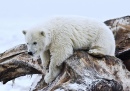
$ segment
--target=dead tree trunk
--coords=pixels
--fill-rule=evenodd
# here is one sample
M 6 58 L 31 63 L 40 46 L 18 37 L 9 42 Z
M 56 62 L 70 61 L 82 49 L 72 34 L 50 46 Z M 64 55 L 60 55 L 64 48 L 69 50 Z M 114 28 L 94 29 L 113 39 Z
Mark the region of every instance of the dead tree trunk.
M 130 73 L 126 68 L 122 61 L 119 59 L 115 57 L 110 56 L 106 56 L 103 58 L 97 58 L 90 55 L 85 51 L 81 50 L 77 51 L 74 52 L 74 55 L 69 58 L 64 62 L 62 71 L 61 72 L 58 76 L 52 83 L 48 84 L 45 83 L 43 79 L 45 73 L 42 69 L 41 64 L 41 60 L 39 59 L 32 59 L 27 53 L 27 49 L 26 45 L 22 44 L 22 45 L 17 46 L 1 54 L 0 55 L 0 81 L 4 83 L 5 84 L 9 81 L 21 76 L 27 75 L 38 74 L 42 76 L 38 78 L 36 78 L 40 80 L 38 82 L 33 84 L 34 86 L 35 87 L 30 90 L 33 91 L 56 91 L 60 90 L 67 91 L 130 91 Z M 117 42 L 119 41 L 118 36 L 121 37 L 118 34 L 119 31 L 114 31 L 117 43 L 117 49 L 116 55 L 117 55 L 120 59 L 123 52 L 124 54 L 129 47 L 127 45 L 123 46 L 118 45 L 119 44 L 123 42 Z M 110 20 L 105 22 L 111 28 L 115 23 L 114 24 L 115 20 Z M 123 47 L 125 49 L 119 49 Z M 126 38 L 124 38 L 125 42 Z M 113 26 L 116 27 L 118 26 Z M 128 34 L 127 32 L 126 35 Z
M 83 51 L 76 51 L 73 56 L 72 56 L 68 59 L 67 59 L 63 65 L 63 67 L 62 71 L 59 75 L 53 82 L 48 85 L 45 83 L 44 82 L 43 78 L 41 78 L 40 83 L 39 81 L 33 90 L 34 91 L 36 91 L 41 89 L 44 91 L 51 91 L 58 89 L 71 90 L 75 90 L 94 91 L 106 91 L 106 89 L 112 91 L 122 91 L 122 86 L 126 87 L 124 88 L 128 88 L 130 87 L 126 85 L 129 84 L 125 82 L 127 79 L 124 80 L 124 76 L 120 76 L 123 74 L 127 77 L 129 78 L 129 73 L 125 68 L 125 67 L 120 60 L 114 57 L 107 56 L 104 58 L 98 58 L 92 57 L 92 56 L 87 54 L 87 52 Z M 36 60 L 33 60 L 26 52 L 26 45 L 20 45 L 0 55 L 0 81 L 3 81 L 4 84 L 10 80 L 11 80 L 17 77 L 29 74 L 42 74 L 44 78 L 44 72 L 43 72 L 41 67 L 40 66 L 40 59 Z
M 130 16 L 126 16 L 118 18 L 105 21 L 105 23 L 113 32 L 115 36 L 116 44 L 116 56 L 122 60 L 123 60 L 124 64 L 125 64 L 127 69 L 130 71 L 130 55 L 129 57 L 130 53 Z

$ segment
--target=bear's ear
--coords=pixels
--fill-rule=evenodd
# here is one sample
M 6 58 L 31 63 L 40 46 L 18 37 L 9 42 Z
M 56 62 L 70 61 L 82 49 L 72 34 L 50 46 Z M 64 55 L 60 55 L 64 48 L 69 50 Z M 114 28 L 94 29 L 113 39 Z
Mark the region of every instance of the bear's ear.
M 45 32 L 43 30 L 42 32 L 41 30 L 40 35 L 45 36 Z
M 23 30 L 22 32 L 25 36 L 26 34 L 26 30 Z

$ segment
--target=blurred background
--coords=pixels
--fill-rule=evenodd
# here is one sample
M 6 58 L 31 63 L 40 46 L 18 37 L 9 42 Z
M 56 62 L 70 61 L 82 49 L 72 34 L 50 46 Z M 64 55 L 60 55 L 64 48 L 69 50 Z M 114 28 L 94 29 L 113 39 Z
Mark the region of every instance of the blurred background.
M 113 18 L 121 17 L 130 14 L 130 6 L 129 8 L 130 1 L 128 0 L 85 0 L 36 0 L 0 0 L 0 41 L 1 39 L 0 46 L 0 52 L 2 52 L 14 46 L 19 44 L 24 43 L 24 37 L 21 32 L 24 29 L 30 28 L 37 25 L 38 24 L 42 23 L 43 21 L 49 17 L 56 15 L 74 15 L 85 16 L 95 18 L 99 20 L 104 21 Z
M 94 18 L 103 22 L 106 20 L 107 20 L 124 16 L 129 15 L 130 15 L 130 10 L 129 3 L 130 5 L 130 0 L 0 0 L 0 53 L 1 53 L 8 49 L 20 44 L 25 43 L 23 33 L 22 35 L 22 30 L 30 28 L 38 25 L 39 24 L 40 24 L 49 17 L 57 15 L 73 15 L 84 16 Z M 9 82 L 5 85 L 4 86 L 1 82 L 0 85 L 0 91 L 28 91 L 27 88 L 28 90 L 30 86 L 35 79 L 36 77 L 36 75 L 35 75 L 30 78 L 30 80 L 27 76 L 18 78 L 15 82 L 15 85 L 12 86 L 12 82 Z

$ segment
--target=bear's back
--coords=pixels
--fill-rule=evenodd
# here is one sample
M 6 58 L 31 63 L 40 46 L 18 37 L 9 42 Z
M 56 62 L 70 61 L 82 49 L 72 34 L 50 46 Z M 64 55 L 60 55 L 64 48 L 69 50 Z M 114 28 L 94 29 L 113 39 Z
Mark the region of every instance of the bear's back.
M 85 17 L 77 16 L 55 16 L 57 17 L 53 17 L 48 20 L 46 24 L 47 27 L 48 25 L 48 28 L 55 30 L 56 30 L 57 33 L 60 29 L 60 31 L 64 31 L 66 27 L 66 32 L 67 30 L 70 32 L 70 31 L 74 30 L 74 31 L 76 30 L 81 31 L 85 31 L 89 32 L 91 31 L 95 32 L 97 31 L 104 30 L 108 31 L 107 30 L 109 31 L 108 27 L 106 27 L 106 26 L 103 22 L 97 21 L 97 20 Z M 70 29 L 69 31 L 68 29 L 69 29 Z
M 81 47 L 83 48 L 87 48 L 87 47 L 92 44 L 91 43 L 95 41 L 97 37 L 103 34 L 105 40 L 109 39 L 111 39 L 107 37 L 113 36 L 112 32 L 111 31 L 104 23 L 97 21 L 96 20 L 84 17 L 71 16 L 67 17 L 69 16 L 65 16 L 61 17 L 54 17 L 49 20 L 47 24 L 48 28 L 52 31 L 53 40 L 57 39 L 60 40 L 60 39 L 64 41 L 62 42 L 66 42 L 64 40 L 70 41 L 69 40 L 70 38 L 73 43 L 74 48 L 77 49 Z M 112 38 L 111 40 L 113 40 Z

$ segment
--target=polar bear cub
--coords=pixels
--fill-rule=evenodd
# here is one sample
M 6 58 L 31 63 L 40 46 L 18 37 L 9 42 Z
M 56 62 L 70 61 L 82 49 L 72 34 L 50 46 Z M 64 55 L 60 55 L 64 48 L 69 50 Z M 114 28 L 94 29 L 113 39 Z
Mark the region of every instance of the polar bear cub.
M 54 17 L 45 22 L 41 27 L 34 28 L 29 30 L 29 31 L 24 30 L 23 33 L 25 36 L 25 40 L 27 44 L 28 50 L 28 54 L 29 54 L 36 57 L 40 56 L 40 57 L 42 61 L 43 69 L 46 69 L 49 64 L 49 72 L 47 72 L 44 78 L 45 82 L 48 83 L 49 83 L 54 80 L 59 73 L 60 72 L 60 68 L 59 66 L 69 57 L 73 54 L 73 50 L 84 49 L 86 50 L 87 49 L 89 54 L 96 56 L 102 56 L 107 55 L 114 56 L 115 52 L 115 42 L 114 37 L 111 30 L 103 23 L 99 22 L 96 21 L 88 18 L 82 17 L 66 16 L 68 17 L 62 16 L 64 17 Z M 50 65 L 49 63 L 50 61 Z

